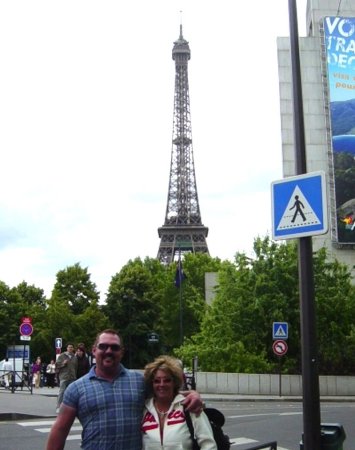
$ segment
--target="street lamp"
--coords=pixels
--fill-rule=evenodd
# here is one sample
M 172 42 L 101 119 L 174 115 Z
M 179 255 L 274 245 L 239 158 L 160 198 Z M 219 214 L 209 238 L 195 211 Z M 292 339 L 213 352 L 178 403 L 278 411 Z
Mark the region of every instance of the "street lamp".
M 131 309 L 133 298 L 125 294 L 124 293 L 123 298 L 125 301 L 128 300 L 128 328 L 127 326 L 128 334 L 128 363 L 130 370 L 132 367 L 132 341 L 131 322 Z

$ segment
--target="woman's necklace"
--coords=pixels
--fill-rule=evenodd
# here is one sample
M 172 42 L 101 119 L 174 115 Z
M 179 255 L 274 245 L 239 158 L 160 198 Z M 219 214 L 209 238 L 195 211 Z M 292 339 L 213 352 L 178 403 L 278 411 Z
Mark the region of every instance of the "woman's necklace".
M 168 410 L 164 412 L 159 410 L 156 404 L 155 403 L 155 408 L 157 412 L 159 415 L 164 417 L 166 414 L 167 416 Z

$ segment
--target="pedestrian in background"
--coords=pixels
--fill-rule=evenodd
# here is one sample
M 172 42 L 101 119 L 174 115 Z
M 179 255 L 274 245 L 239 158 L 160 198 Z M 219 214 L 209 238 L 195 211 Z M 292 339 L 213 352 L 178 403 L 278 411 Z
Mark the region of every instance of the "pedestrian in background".
M 38 356 L 32 366 L 32 385 L 36 388 L 40 388 L 41 376 L 42 365 L 41 358 Z
M 66 389 L 72 382 L 76 380 L 77 364 L 77 359 L 74 352 L 74 346 L 71 344 L 67 344 L 67 351 L 60 354 L 56 362 L 56 368 L 58 372 L 59 384 L 59 391 L 57 400 L 57 404 L 56 413 L 59 413 L 59 408 L 62 402 L 64 393 Z
M 3 364 L 3 374 L 6 388 L 9 388 L 12 380 L 12 376 L 13 368 L 12 362 L 10 362 L 8 358 L 5 358 L 5 362 Z
M 55 386 L 56 366 L 55 363 L 55 362 L 53 358 L 47 366 L 46 371 L 46 378 L 47 382 L 46 382 L 48 389 L 49 387 L 54 388 Z
M 82 377 L 84 375 L 89 372 L 90 368 L 90 365 L 89 360 L 87 356 L 85 346 L 82 342 L 77 345 L 77 349 L 75 355 L 77 359 L 77 367 L 76 378 L 78 379 Z

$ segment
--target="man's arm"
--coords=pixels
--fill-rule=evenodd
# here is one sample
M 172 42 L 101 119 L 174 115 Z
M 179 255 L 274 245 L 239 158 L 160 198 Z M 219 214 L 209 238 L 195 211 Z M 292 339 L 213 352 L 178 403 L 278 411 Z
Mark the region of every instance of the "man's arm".
M 200 395 L 197 391 L 193 390 L 188 390 L 190 391 L 181 391 L 179 392 L 185 396 L 185 398 L 183 402 L 182 402 L 188 411 L 189 411 L 197 415 L 197 416 L 202 412 L 203 408 L 203 403 Z
M 56 362 L 55 363 L 56 369 L 59 370 L 68 364 L 68 360 L 65 355 L 66 354 L 60 354 Z
M 62 403 L 59 413 L 56 420 L 51 429 L 48 439 L 47 443 L 46 450 L 64 450 L 65 442 L 70 430 L 76 416 L 76 409 L 66 405 Z

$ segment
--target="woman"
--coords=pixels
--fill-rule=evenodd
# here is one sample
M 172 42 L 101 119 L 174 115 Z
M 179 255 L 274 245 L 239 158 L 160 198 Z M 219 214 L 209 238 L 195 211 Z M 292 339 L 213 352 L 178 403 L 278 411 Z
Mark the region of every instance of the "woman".
M 192 442 L 190 433 L 186 423 L 183 405 L 184 396 L 178 393 L 183 381 L 183 370 L 176 359 L 168 356 L 160 356 L 145 367 L 144 376 L 149 397 L 146 401 L 142 424 L 143 442 L 143 450 L 155 449 L 192 450 Z M 202 412 L 198 417 L 194 414 L 190 413 L 197 440 L 201 450 L 217 450 L 216 444 L 213 438 L 213 433 L 207 416 Z
M 77 359 L 77 365 L 76 378 L 78 379 L 82 377 L 84 375 L 89 372 L 90 368 L 88 357 L 86 356 L 86 352 L 85 347 L 83 343 L 79 343 L 77 347 L 77 351 L 76 351 L 75 355 Z
M 48 387 L 54 388 L 55 386 L 55 380 L 56 372 L 55 361 L 52 359 L 48 365 L 47 364 L 46 373 L 47 387 L 50 388 Z
M 40 387 L 41 375 L 42 364 L 41 359 L 40 357 L 37 357 L 36 361 L 33 363 L 32 368 L 32 384 L 35 388 L 39 388 Z

